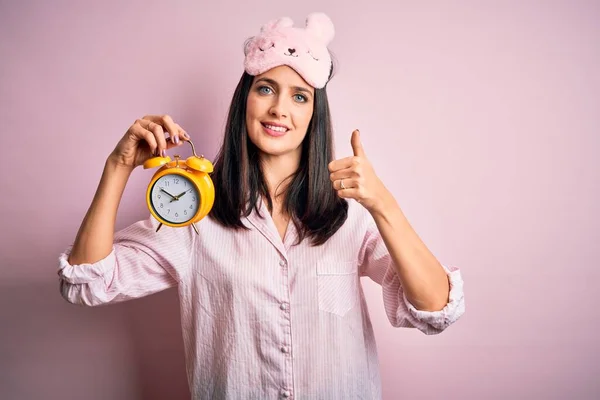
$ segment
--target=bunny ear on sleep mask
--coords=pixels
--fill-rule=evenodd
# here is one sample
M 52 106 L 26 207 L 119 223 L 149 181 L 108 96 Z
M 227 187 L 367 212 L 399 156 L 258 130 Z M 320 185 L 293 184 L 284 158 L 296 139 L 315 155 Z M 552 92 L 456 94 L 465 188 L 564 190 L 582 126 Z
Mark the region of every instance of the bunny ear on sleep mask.
M 335 35 L 334 25 L 328 16 L 323 13 L 311 13 L 306 20 L 306 26 L 302 28 L 294 27 L 291 18 L 284 17 L 268 22 L 261 27 L 260 33 L 249 40 L 246 44 L 244 50 L 245 54 L 244 67 L 247 73 L 254 76 L 261 74 L 277 66 L 286 65 L 294 69 L 307 83 L 316 88 L 324 88 L 329 78 L 332 60 L 327 47 Z

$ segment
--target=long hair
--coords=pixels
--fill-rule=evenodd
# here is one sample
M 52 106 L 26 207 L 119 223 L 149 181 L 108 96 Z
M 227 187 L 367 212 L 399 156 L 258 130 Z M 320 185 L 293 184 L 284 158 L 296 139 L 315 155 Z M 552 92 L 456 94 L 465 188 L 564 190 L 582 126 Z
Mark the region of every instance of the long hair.
M 298 232 L 298 244 L 308 236 L 314 246 L 323 244 L 340 228 L 347 218 L 348 204 L 346 200 L 338 197 L 329 178 L 328 163 L 333 160 L 333 132 L 326 88 L 315 89 L 313 114 L 305 137 L 301 145 L 302 149 L 300 163 L 296 172 L 289 177 L 290 182 L 284 195 L 283 209 L 289 215 Z M 266 199 L 268 210 L 272 212 L 273 207 L 259 162 L 259 150 L 248 137 L 246 123 L 246 102 L 254 77 L 244 72 L 235 90 L 229 110 L 223 142 L 214 163 L 214 170 L 211 176 L 215 186 L 215 202 L 209 216 L 225 227 L 240 229 L 246 228 L 240 218 L 247 216 L 254 210 L 258 213 L 257 204 L 260 195 Z

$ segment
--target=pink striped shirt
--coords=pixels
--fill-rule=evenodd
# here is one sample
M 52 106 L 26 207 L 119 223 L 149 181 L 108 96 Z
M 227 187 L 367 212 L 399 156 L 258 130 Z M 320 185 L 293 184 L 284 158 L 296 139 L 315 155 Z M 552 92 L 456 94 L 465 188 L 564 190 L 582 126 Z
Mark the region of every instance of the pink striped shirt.
M 93 264 L 73 266 L 67 263 L 70 247 L 59 257 L 59 272 L 62 296 L 71 303 L 94 306 L 142 297 L 174 286 L 178 286 L 188 379 L 193 399 L 381 399 L 381 388 L 377 350 L 360 277 L 368 277 L 382 286 L 383 302 L 390 323 L 395 327 L 414 327 L 427 334 L 438 334 L 464 314 L 463 282 L 458 268 L 444 266 L 448 275 L 451 289 L 449 302 L 442 311 L 428 312 L 416 310 L 405 298 L 392 260 L 370 214 L 358 203 L 350 200 L 348 220 L 323 246 L 311 247 L 306 239 L 298 246 L 293 245 L 297 235 L 294 225 L 290 223 L 283 242 L 264 204 L 260 203 L 262 220 L 255 212 L 243 220 L 249 231 L 235 231 L 223 228 L 207 217 L 198 223 L 199 236 L 190 228 L 163 227 L 156 233 L 157 221 L 150 217 L 116 233 L 112 252 L 105 258 Z

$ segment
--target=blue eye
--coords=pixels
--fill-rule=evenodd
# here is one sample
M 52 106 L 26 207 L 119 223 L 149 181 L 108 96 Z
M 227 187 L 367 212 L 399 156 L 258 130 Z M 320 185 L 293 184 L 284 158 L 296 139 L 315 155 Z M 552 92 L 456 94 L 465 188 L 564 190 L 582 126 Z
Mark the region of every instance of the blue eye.
M 295 101 L 302 102 L 306 102 L 307 100 L 307 99 L 304 95 L 298 94 L 297 94 L 293 97 L 297 100 Z
M 267 86 L 262 86 L 258 88 L 258 91 L 263 94 L 269 94 L 273 91 Z

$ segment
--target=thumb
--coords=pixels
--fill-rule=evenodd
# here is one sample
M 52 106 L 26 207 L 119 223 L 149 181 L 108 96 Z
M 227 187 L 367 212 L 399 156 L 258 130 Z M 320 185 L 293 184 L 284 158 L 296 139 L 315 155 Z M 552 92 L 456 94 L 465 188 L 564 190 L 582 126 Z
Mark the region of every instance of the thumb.
M 365 153 L 360 140 L 360 133 L 358 129 L 353 131 L 351 139 L 351 143 L 353 150 L 354 156 L 365 156 Z

